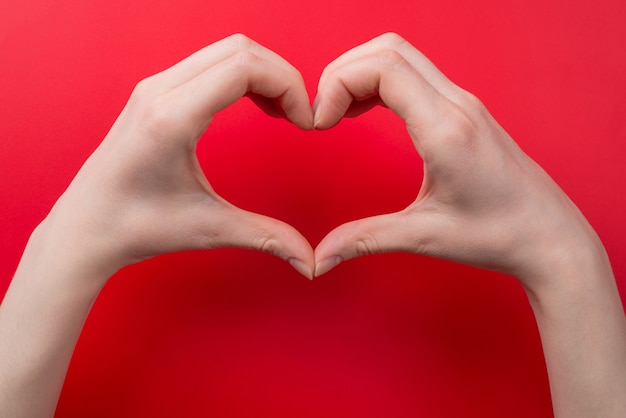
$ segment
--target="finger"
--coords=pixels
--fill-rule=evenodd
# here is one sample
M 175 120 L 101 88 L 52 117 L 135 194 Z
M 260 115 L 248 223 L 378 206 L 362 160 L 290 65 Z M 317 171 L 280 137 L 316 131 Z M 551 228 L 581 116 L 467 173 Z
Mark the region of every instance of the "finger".
M 249 98 L 255 105 L 265 113 L 270 116 L 276 118 L 286 118 L 285 114 L 279 106 L 274 99 L 269 98 L 253 93 L 247 93 L 245 96 Z
M 421 74 L 398 53 L 393 50 L 364 56 L 334 70 L 319 87 L 315 117 L 315 128 L 326 129 L 335 125 L 343 117 L 354 101 L 365 100 L 376 95 L 409 125 L 419 131 L 433 131 L 441 122 L 442 115 L 446 115 L 447 100 L 423 78 Z
M 418 217 L 406 210 L 404 211 L 361 219 L 344 224 L 331 231 L 319 244 L 315 250 L 315 277 L 322 275 L 342 262 L 360 256 L 393 252 L 408 252 L 424 254 L 430 254 L 435 250 L 428 246 L 433 244 L 429 237 L 436 236 L 433 232 L 437 227 L 436 222 L 432 222 L 433 217 L 426 215 Z
M 354 100 L 346 111 L 344 117 L 353 118 L 367 112 L 373 108 L 379 106 L 386 107 L 385 103 L 382 100 L 379 96 L 373 97 L 361 100 Z
M 157 104 L 166 119 L 182 129 L 193 129 L 192 135 L 196 140 L 216 113 L 233 103 L 249 92 L 272 99 L 289 120 L 303 129 L 312 129 L 312 115 L 307 92 L 303 81 L 299 73 L 288 70 L 258 55 L 248 52 L 239 52 L 207 70 L 161 97 L 161 102 Z
M 264 58 L 265 59 L 286 70 L 297 72 L 295 68 L 283 58 L 271 50 L 264 47 L 246 36 L 242 34 L 234 34 L 207 46 L 191 55 L 167 69 L 153 76 L 155 83 L 167 88 L 172 88 L 180 85 L 192 79 L 213 66 L 240 52 L 248 51 Z
M 228 247 L 258 250 L 274 255 L 289 263 L 295 269 L 307 278 L 312 279 L 314 270 L 314 258 L 313 251 L 308 241 L 293 227 L 281 221 L 262 215 L 240 209 L 228 203 L 224 203 L 216 210 L 214 205 L 204 212 L 204 216 L 200 215 L 197 219 L 205 219 L 195 230 L 204 232 L 204 240 L 200 240 L 201 247 L 206 248 Z
M 362 114 L 367 112 L 373 108 L 379 106 L 387 108 L 387 106 L 376 92 L 371 97 L 361 98 L 353 100 L 346 111 L 343 117 L 351 118 L 356 117 Z M 312 108 L 313 112 L 315 113 L 319 103 L 319 94 L 315 99 Z
M 324 82 L 335 70 L 344 66 L 367 55 L 383 53 L 386 51 L 394 51 L 403 56 L 406 61 L 422 75 L 424 79 L 442 94 L 452 100 L 456 94 L 459 87 L 453 83 L 422 53 L 402 37 L 395 33 L 386 33 L 371 40 L 348 51 L 343 54 L 328 65 L 323 72 L 320 78 L 320 84 Z

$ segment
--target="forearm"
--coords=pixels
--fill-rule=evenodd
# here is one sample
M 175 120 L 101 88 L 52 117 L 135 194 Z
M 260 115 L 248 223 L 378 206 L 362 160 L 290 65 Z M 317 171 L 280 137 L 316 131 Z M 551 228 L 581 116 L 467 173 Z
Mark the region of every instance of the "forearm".
M 626 417 L 626 320 L 610 264 L 603 250 L 592 250 L 555 270 L 547 286 L 527 292 L 535 314 L 541 337 L 549 376 L 555 417 Z
M 21 417 L 52 417 L 74 348 L 87 315 L 101 287 L 106 280 L 107 273 L 94 273 L 84 265 L 74 263 L 76 257 L 66 253 L 71 247 L 62 246 L 63 234 L 53 234 L 44 223 L 33 232 L 9 289 L 0 307 L 0 416 L 8 418 Z

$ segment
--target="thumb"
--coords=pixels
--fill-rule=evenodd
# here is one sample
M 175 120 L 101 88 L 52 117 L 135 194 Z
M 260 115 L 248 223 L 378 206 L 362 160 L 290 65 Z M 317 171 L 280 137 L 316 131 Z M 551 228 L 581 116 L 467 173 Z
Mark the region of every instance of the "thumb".
M 324 237 L 315 250 L 315 278 L 329 271 L 343 261 L 365 255 L 395 252 L 406 252 L 426 254 L 430 252 L 428 248 L 432 236 L 431 231 L 433 226 L 426 220 L 407 210 L 399 212 L 371 217 L 349 222 L 337 227 Z
M 219 238 L 216 247 L 232 247 L 259 250 L 276 256 L 290 263 L 290 265 L 307 278 L 312 279 L 314 271 L 314 257 L 313 250 L 306 238 L 294 228 L 286 223 L 270 217 L 243 210 L 233 206 L 225 206 L 220 217 L 224 222 L 219 223 Z

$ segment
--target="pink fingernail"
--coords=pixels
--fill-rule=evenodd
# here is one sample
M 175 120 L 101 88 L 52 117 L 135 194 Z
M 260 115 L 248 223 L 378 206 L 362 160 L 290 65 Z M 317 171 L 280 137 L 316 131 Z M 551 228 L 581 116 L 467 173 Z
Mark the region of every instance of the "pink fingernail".
M 333 256 L 316 264 L 315 273 L 315 277 L 319 276 L 326 273 L 335 267 L 343 261 L 340 256 Z
M 297 259 L 292 257 L 287 260 L 291 266 L 301 274 L 308 278 L 309 280 L 313 280 L 313 275 L 311 270 L 306 264 L 301 261 Z

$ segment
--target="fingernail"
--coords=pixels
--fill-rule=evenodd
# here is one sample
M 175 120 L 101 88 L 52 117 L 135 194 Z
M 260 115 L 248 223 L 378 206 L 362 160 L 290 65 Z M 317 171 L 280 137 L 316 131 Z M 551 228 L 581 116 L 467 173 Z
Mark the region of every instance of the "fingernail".
M 309 280 L 313 280 L 313 275 L 311 270 L 306 264 L 301 261 L 297 259 L 292 257 L 287 260 L 291 266 L 301 274 L 308 278 Z
M 321 120 L 321 106 L 318 104 L 315 109 L 314 120 L 314 128 L 317 128 Z
M 311 107 L 314 113 L 315 113 L 316 110 L 319 104 L 319 95 L 316 95 L 316 96 L 313 102 Z
M 343 261 L 340 256 L 333 256 L 316 264 L 315 273 L 315 277 L 319 276 L 326 273 L 335 267 Z

